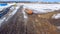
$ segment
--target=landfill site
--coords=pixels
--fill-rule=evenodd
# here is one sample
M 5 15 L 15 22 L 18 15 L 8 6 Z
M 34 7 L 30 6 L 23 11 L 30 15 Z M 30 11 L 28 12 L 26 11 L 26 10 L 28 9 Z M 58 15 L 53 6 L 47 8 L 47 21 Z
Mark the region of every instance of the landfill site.
M 41 4 L 37 3 L 0 3 L 0 34 L 60 34 L 60 4 L 53 4 L 55 3 L 49 4 L 50 3 L 46 4 L 40 3 Z

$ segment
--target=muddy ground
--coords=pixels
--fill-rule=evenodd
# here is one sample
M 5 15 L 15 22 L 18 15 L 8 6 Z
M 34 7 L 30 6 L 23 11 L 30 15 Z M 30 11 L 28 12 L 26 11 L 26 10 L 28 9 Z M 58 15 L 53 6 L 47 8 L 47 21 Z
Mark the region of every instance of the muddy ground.
M 2 25 L 2 27 L 0 29 L 0 34 L 60 34 L 60 31 L 58 31 L 57 27 L 58 26 L 54 24 L 58 22 L 59 24 L 60 20 L 60 19 L 55 21 L 55 19 L 51 19 L 50 17 L 46 18 L 48 17 L 45 18 L 42 14 L 43 17 L 38 16 L 40 15 L 31 14 L 33 15 L 28 15 L 28 20 L 26 24 L 26 26 L 24 21 L 23 14 L 21 12 L 22 9 L 19 9 L 17 13 L 10 19 L 6 22 L 3 22 L 7 24 Z M 45 16 L 50 16 L 48 15 L 47 15 Z M 51 14 L 50 13 L 50 15 L 51 15 Z

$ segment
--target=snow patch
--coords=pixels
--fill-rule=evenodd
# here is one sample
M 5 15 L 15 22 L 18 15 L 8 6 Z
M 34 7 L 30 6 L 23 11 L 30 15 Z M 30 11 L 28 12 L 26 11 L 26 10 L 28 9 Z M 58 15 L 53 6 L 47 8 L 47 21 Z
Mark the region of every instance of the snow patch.
M 60 17 L 60 12 L 59 14 L 55 14 L 51 17 L 54 19 L 59 19 Z

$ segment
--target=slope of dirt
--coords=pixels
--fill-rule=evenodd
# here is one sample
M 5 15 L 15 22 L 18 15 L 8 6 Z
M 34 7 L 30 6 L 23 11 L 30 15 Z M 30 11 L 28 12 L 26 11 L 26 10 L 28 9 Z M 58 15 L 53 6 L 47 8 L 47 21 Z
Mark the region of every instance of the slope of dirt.
M 48 20 L 49 19 L 44 18 L 41 18 L 37 15 L 29 15 L 29 19 L 27 23 L 27 34 L 60 34 L 58 31 L 57 33 L 57 29 L 56 26 L 52 25 Z

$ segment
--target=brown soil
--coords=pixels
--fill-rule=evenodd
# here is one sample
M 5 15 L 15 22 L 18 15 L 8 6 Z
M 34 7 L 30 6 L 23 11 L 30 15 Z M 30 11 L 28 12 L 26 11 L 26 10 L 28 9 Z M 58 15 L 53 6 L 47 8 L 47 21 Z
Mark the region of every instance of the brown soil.
M 29 19 L 27 23 L 27 34 L 59 34 L 57 31 L 57 30 L 56 26 L 55 26 L 49 22 L 49 20 L 45 18 L 41 18 L 37 15 L 29 15 Z
M 0 29 L 0 34 L 60 34 L 60 32 L 59 31 L 58 32 L 56 26 L 52 24 L 51 24 L 51 21 L 52 23 L 55 22 L 54 20 L 50 19 L 49 15 L 51 15 L 51 13 L 49 13 L 45 15 L 41 15 L 41 18 L 40 15 L 35 15 L 34 13 L 33 15 L 28 15 L 28 20 L 27 23 L 26 22 L 24 22 L 24 19 L 22 15 L 24 15 L 21 13 L 21 10 L 18 11 L 11 19 L 7 21 L 6 24 L 3 25 L 2 28 Z M 52 22 L 52 21 L 54 21 Z M 52 14 L 53 14 L 53 13 Z M 48 17 L 47 16 L 48 16 Z M 4 22 L 5 23 L 5 22 Z M 25 25 L 26 24 L 26 25 Z

